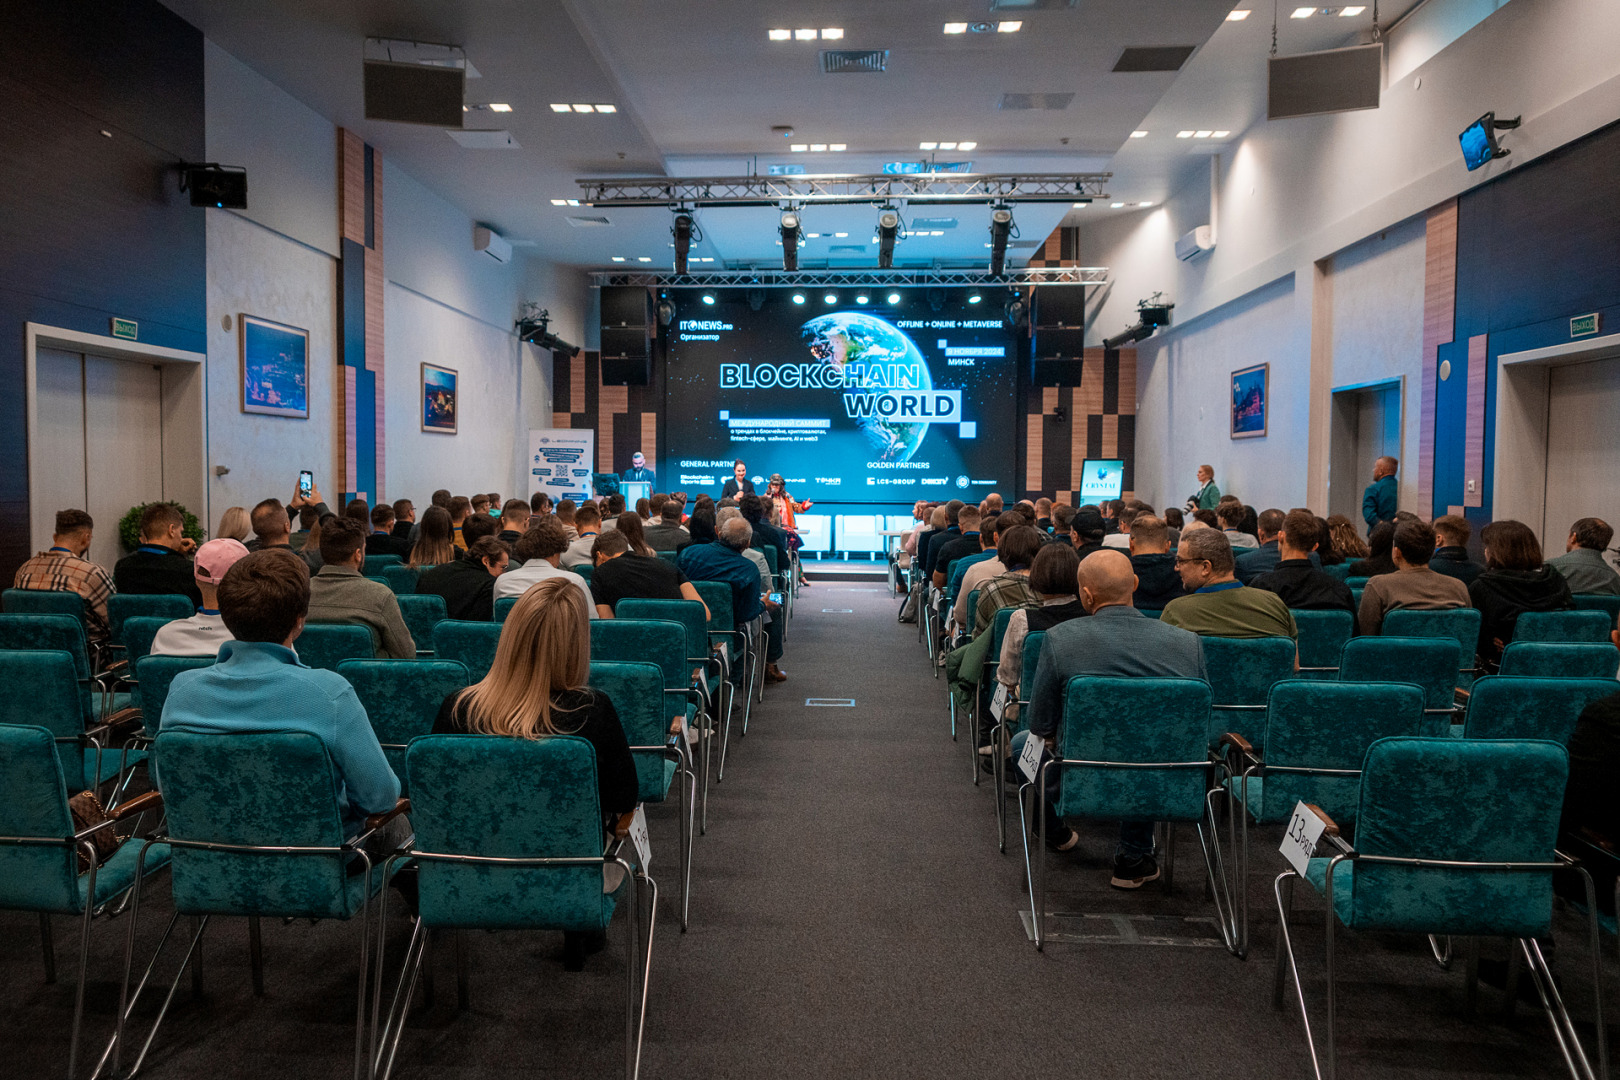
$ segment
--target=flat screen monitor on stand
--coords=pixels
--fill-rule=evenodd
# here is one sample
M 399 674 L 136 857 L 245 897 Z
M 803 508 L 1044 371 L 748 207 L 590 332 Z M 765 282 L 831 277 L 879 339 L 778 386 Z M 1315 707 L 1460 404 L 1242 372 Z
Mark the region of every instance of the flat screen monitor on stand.
M 1121 498 L 1123 490 L 1123 459 L 1085 459 L 1083 465 L 1079 497 L 1082 502 L 1092 502 Z

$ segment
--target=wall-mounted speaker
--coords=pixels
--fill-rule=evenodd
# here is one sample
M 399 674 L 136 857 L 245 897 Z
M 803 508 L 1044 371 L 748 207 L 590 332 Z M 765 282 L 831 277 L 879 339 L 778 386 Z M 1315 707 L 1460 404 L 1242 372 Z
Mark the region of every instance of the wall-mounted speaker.
M 647 288 L 636 286 L 605 286 L 600 291 L 600 359 L 603 384 L 645 386 L 651 382 L 652 352 L 655 327 L 651 293 Z
M 599 325 L 605 327 L 645 326 L 653 323 L 652 298 L 649 290 L 639 286 L 603 286 L 600 291 L 600 310 Z
M 1085 309 L 1086 291 L 1084 287 L 1076 286 L 1042 285 L 1034 290 L 1034 308 L 1031 323 L 1039 330 L 1043 328 L 1083 328 L 1085 323 Z
M 366 119 L 458 128 L 463 126 L 465 72 L 462 68 L 366 59 L 364 63 L 364 106 Z
M 1040 387 L 1060 386 L 1078 387 L 1081 383 L 1084 330 L 1079 327 L 1037 327 L 1033 333 L 1031 349 L 1031 384 Z

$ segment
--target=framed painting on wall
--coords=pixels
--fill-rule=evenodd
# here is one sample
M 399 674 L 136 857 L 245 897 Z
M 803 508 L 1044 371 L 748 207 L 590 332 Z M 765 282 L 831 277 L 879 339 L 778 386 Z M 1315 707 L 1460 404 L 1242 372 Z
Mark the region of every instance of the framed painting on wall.
M 241 408 L 243 412 L 285 417 L 308 418 L 308 331 L 280 324 L 242 313 L 239 317 L 239 344 L 241 387 Z
M 457 434 L 457 392 L 458 374 L 455 370 L 423 362 L 422 367 L 422 431 L 427 432 Z
M 1233 372 L 1231 376 L 1231 419 L 1230 437 L 1234 439 L 1264 437 L 1267 433 L 1269 401 L 1269 363 L 1263 363 Z

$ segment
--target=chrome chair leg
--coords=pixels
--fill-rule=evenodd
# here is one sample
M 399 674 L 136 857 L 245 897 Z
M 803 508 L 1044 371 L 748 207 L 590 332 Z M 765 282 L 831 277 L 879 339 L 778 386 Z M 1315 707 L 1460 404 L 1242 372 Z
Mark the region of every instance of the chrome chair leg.
M 1598 1080 L 1599 1075 L 1607 1080 L 1607 1047 L 1601 1008 L 1597 1015 L 1597 1026 L 1602 1073 L 1595 1074 L 1545 958 L 1536 939 L 1521 938 L 1516 942 L 1524 955 L 1539 999 L 1567 1068 L 1574 1080 Z M 1601 992 L 1599 988 L 1598 1000 L 1601 1007 Z M 1595 909 L 1591 916 L 1595 920 Z
M 1273 991 L 1273 1004 L 1277 1009 L 1282 1009 L 1285 972 L 1292 974 L 1314 1074 L 1318 1080 L 1323 1080 L 1324 1076 L 1319 1059 L 1288 927 L 1293 898 L 1293 887 L 1298 875 L 1292 870 L 1288 870 L 1278 876 L 1274 883 L 1274 892 L 1277 898 L 1279 913 L 1279 927 L 1277 957 Z M 1328 912 L 1330 923 L 1333 916 L 1331 906 Z M 1332 1060 L 1330 1051 L 1329 1066 L 1331 1071 Z
M 1452 940 L 1449 935 L 1438 936 L 1431 934 L 1427 936 L 1432 955 L 1442 970 L 1449 970 L 1453 952 Z
M 1046 853 L 1047 849 L 1046 800 L 1046 777 L 1050 762 L 1043 762 L 1036 779 L 1034 796 L 1039 834 L 1035 850 L 1037 865 L 1034 902 L 1032 906 L 1032 923 L 1037 952 L 1044 950 L 1043 927 L 1046 899 Z

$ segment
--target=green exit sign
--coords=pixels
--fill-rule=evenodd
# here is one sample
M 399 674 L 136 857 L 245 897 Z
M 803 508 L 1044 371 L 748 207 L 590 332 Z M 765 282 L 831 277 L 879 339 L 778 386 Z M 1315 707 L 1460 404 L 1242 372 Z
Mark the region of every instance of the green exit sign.
M 138 323 L 133 320 L 114 317 L 111 320 L 111 335 L 116 338 L 133 341 L 138 339 Z
M 1601 328 L 1601 320 L 1600 313 L 1592 313 L 1575 317 L 1570 319 L 1570 334 L 1572 338 L 1592 335 L 1598 333 Z

